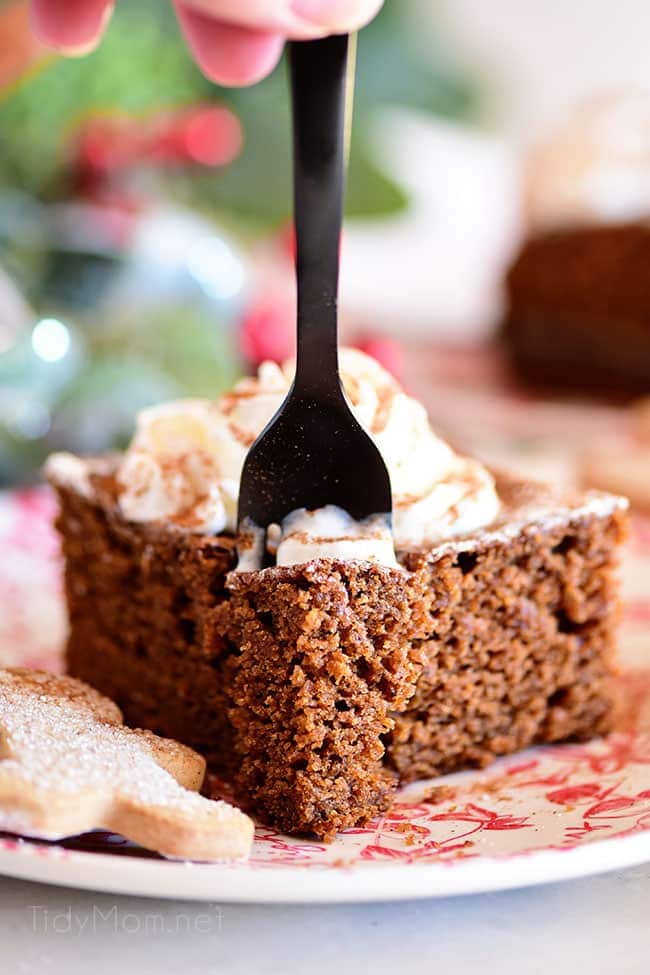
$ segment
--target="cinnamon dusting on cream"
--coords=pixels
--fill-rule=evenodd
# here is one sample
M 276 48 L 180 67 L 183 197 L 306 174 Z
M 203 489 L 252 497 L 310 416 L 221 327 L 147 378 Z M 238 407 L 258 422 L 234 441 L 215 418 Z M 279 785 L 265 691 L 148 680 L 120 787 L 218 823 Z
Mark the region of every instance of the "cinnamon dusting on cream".
M 238 486 L 247 451 L 280 406 L 291 385 L 295 366 L 291 362 L 282 365 L 263 363 L 256 376 L 245 378 L 216 402 L 205 400 L 180 400 L 144 410 L 138 417 L 135 435 L 117 471 L 119 510 L 127 520 L 137 522 L 161 522 L 194 533 L 236 532 Z M 393 535 L 397 550 L 458 536 L 493 523 L 501 506 L 491 474 L 476 461 L 459 456 L 432 429 L 424 406 L 404 392 L 395 379 L 370 357 L 355 349 L 340 350 L 340 370 L 344 389 L 356 418 L 372 437 L 385 460 L 391 479 L 394 506 Z M 352 544 L 345 530 L 330 539 L 330 544 Z

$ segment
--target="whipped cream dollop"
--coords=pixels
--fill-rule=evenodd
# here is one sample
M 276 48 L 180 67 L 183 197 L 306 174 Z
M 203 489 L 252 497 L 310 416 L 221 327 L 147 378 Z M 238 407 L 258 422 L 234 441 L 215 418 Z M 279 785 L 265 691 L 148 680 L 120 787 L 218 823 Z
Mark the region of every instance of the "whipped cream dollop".
M 276 564 L 285 566 L 305 563 L 318 558 L 333 558 L 343 560 L 361 560 L 398 568 L 389 517 L 378 515 L 357 522 L 344 510 L 334 505 L 329 505 L 314 511 L 299 509 L 291 513 L 274 532 L 270 532 L 269 546 L 275 553 Z
M 238 538 L 238 555 L 237 572 L 258 571 L 264 566 L 266 551 L 278 567 L 302 564 L 321 558 L 362 561 L 398 569 L 400 565 L 396 559 L 389 515 L 375 515 L 357 522 L 346 510 L 334 505 L 329 505 L 312 511 L 302 508 L 290 513 L 281 523 L 268 526 L 267 532 L 252 524 L 241 526 Z
M 144 410 L 138 417 L 135 435 L 118 470 L 119 508 L 126 519 L 137 522 L 166 520 L 190 532 L 236 531 L 237 492 L 242 468 L 249 447 L 280 406 L 292 383 L 294 368 L 293 361 L 282 366 L 269 362 L 262 364 L 256 377 L 244 379 L 218 401 L 182 400 Z M 398 551 L 480 528 L 492 522 L 499 511 L 499 501 L 492 476 L 479 462 L 457 455 L 431 428 L 424 406 L 403 391 L 399 385 L 376 361 L 358 350 L 343 348 L 339 354 L 342 383 L 354 414 L 375 442 L 387 465 L 393 490 L 393 540 Z M 336 552 L 350 552 L 351 538 L 356 531 L 355 551 L 370 551 L 367 542 L 348 521 L 342 523 L 327 506 L 318 524 L 304 522 L 305 513 L 296 513 L 292 532 L 284 525 L 285 538 L 279 543 L 278 559 L 291 558 L 301 545 L 303 552 L 323 551 L 324 533 L 339 540 Z
M 614 94 L 589 101 L 578 109 L 563 127 L 531 154 L 528 169 L 528 211 L 533 228 L 540 230 L 579 224 L 610 223 L 644 219 L 650 216 L 650 92 L 636 91 Z

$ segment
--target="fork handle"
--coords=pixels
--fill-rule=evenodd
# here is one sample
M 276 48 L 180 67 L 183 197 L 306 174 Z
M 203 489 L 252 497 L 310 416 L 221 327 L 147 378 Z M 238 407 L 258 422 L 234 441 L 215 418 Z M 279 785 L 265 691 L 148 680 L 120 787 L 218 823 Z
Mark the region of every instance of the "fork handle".
M 345 174 L 345 115 L 348 35 L 340 35 L 314 41 L 290 43 L 290 52 L 294 161 L 294 212 L 296 239 L 297 307 L 297 357 L 295 391 L 317 401 L 340 394 L 337 347 L 337 314 L 340 236 L 341 232 Z

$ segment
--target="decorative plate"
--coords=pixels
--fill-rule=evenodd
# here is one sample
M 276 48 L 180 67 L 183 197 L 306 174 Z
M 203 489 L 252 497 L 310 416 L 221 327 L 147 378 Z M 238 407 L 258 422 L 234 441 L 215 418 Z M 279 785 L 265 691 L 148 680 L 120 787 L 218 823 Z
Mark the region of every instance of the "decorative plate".
M 0 874 L 51 883 L 119 893 L 226 902 L 337 902 L 443 896 L 498 890 L 584 876 L 650 860 L 650 670 L 646 670 L 650 607 L 650 521 L 636 520 L 624 567 L 625 615 L 622 633 L 626 726 L 607 738 L 587 744 L 536 748 L 497 762 L 486 771 L 461 773 L 403 789 L 389 813 L 364 827 L 347 831 L 330 845 L 290 838 L 264 826 L 258 829 L 252 857 L 247 864 L 215 865 L 168 862 L 109 833 L 95 832 L 60 843 L 43 843 L 0 834 Z M 56 540 L 51 525 L 54 503 L 46 490 L 0 495 L 0 664 L 38 666 L 57 670 L 65 628 Z

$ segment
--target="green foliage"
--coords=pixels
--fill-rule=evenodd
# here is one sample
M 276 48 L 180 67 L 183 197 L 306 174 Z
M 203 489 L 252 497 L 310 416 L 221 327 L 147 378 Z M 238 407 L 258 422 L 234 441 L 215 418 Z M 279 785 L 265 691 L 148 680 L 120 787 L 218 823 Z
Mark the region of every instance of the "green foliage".
M 86 58 L 74 59 L 54 58 L 41 69 L 7 92 L 0 106 L 0 178 L 3 184 L 18 187 L 39 196 L 50 196 L 62 191 L 66 170 L 66 144 L 75 125 L 91 112 L 118 110 L 137 113 L 190 102 L 210 94 L 210 87 L 194 66 L 178 37 L 171 13 L 162 4 L 135 1 L 121 7 L 101 46 Z
M 178 395 L 203 396 L 213 398 L 228 389 L 239 375 L 241 370 L 233 334 L 221 321 L 198 311 L 187 304 L 165 310 L 159 304 L 150 309 L 141 308 L 137 315 L 137 328 L 132 320 L 122 322 L 113 320 L 111 329 L 103 341 L 96 343 L 98 356 L 116 354 L 122 349 L 128 349 L 129 357 L 154 364 L 165 375 L 171 378 L 178 387 Z
M 241 158 L 221 173 L 164 174 L 168 191 L 193 204 L 267 224 L 284 218 L 290 210 L 289 116 L 285 65 L 281 64 L 271 77 L 251 90 L 219 90 L 204 79 L 185 50 L 170 8 L 158 0 L 133 0 L 119 5 L 104 42 L 96 52 L 83 59 L 56 59 L 9 91 L 0 103 L 0 185 L 17 187 L 46 200 L 66 195 L 68 170 L 65 150 L 73 128 L 90 112 L 117 110 L 139 113 L 206 100 L 218 100 L 231 105 L 242 121 L 246 143 Z M 402 192 L 373 162 L 364 136 L 367 118 L 383 104 L 401 104 L 454 117 L 468 115 L 475 105 L 473 88 L 428 35 L 424 49 L 409 4 L 390 0 L 378 18 L 360 35 L 354 135 L 347 205 L 349 214 L 366 216 L 394 211 L 406 203 Z

